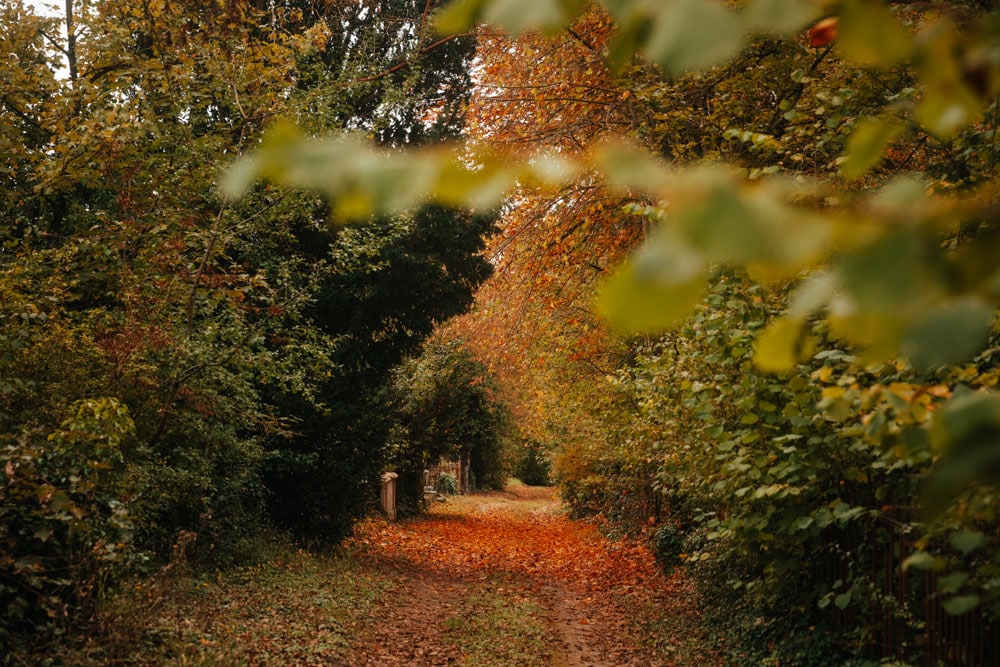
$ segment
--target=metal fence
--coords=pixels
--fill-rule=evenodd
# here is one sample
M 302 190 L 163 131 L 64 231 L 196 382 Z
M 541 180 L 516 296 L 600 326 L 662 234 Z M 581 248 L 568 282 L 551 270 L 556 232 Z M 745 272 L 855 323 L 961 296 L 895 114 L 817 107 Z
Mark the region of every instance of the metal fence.
M 882 603 L 872 613 L 869 627 L 875 629 L 873 652 L 881 657 L 900 656 L 918 652 L 926 656 L 925 664 L 931 667 L 1000 667 L 1000 626 L 987 620 L 980 608 L 958 615 L 949 614 L 943 606 L 944 598 L 939 592 L 939 573 L 911 569 L 904 572 L 903 561 L 917 550 L 916 540 L 907 532 L 906 516 L 885 514 L 876 521 L 868 537 L 872 554 L 870 577 L 879 590 Z

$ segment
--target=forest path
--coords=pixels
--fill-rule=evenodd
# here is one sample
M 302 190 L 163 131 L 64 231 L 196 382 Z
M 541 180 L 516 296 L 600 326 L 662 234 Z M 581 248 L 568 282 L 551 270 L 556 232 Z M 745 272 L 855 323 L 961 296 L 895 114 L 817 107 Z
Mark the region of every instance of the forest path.
M 435 505 L 425 517 L 397 522 L 371 521 L 361 525 L 349 547 L 362 565 L 384 572 L 394 582 L 351 641 L 349 665 L 550 665 L 561 667 L 591 666 L 712 664 L 714 660 L 699 649 L 697 607 L 681 575 L 665 576 L 647 549 L 639 545 L 605 539 L 592 525 L 566 519 L 549 489 L 516 486 L 508 493 L 457 497 Z

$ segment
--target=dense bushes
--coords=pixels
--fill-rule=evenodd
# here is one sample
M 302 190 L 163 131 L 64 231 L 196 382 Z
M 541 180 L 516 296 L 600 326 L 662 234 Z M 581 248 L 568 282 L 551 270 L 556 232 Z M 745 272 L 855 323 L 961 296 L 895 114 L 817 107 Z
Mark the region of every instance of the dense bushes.
M 93 609 L 100 595 L 134 556 L 132 524 L 128 500 L 136 491 L 124 464 L 123 449 L 135 428 L 126 407 L 112 397 L 77 401 L 70 409 L 70 414 L 53 432 L 22 432 L 12 439 L 0 441 L 0 500 L 0 606 L 5 620 L 0 626 L 0 646 L 17 647 L 18 638 L 40 626 L 52 624 L 65 627 L 78 613 Z
M 942 604 L 954 613 L 976 613 L 995 623 L 997 598 L 992 583 L 996 566 L 995 491 L 987 485 L 968 489 L 932 521 L 917 509 L 936 470 L 933 439 L 956 404 L 945 399 L 992 384 L 995 373 L 990 345 L 971 364 L 918 373 L 907 362 L 865 363 L 828 339 L 823 322 L 811 326 L 818 345 L 808 362 L 779 378 L 754 369 L 752 340 L 759 328 L 783 306 L 782 295 L 731 273 L 720 272 L 696 315 L 679 331 L 636 343 L 633 363 L 621 373 L 615 385 L 632 407 L 630 425 L 619 433 L 627 445 L 601 451 L 591 470 L 600 475 L 567 480 L 568 499 L 620 523 L 637 524 L 623 513 L 636 500 L 654 491 L 663 499 L 667 522 L 651 533 L 652 546 L 667 567 L 685 565 L 704 591 L 707 607 L 727 610 L 710 616 L 721 634 L 730 637 L 734 658 L 762 664 L 828 664 L 832 656 L 917 658 L 928 605 Z M 637 473 L 650 457 L 656 464 L 655 482 Z M 884 618 L 897 633 L 890 642 L 882 636 Z M 901 593 L 898 577 L 909 581 Z M 927 569 L 942 573 L 925 579 Z
M 260 186 L 238 203 L 218 196 L 220 172 L 261 137 L 263 127 L 282 117 L 306 118 L 312 131 L 362 127 L 387 144 L 418 143 L 458 132 L 473 42 L 460 37 L 424 51 L 427 30 L 403 39 L 396 29 L 425 19 L 426 4 L 395 0 L 371 8 L 292 3 L 258 13 L 255 3 L 233 3 L 229 14 L 190 5 L 145 9 L 141 3 L 66 4 L 82 34 L 62 49 L 47 51 L 45 37 L 55 19 L 38 19 L 22 3 L 0 2 L 1 43 L 11 56 L 0 77 L 0 146 L 3 154 L 0 238 L 0 640 L 29 642 L 86 616 L 100 593 L 124 573 L 147 574 L 170 560 L 182 535 L 193 567 L 225 567 L 254 558 L 275 524 L 313 541 L 336 542 L 367 507 L 386 459 L 388 428 L 384 392 L 392 367 L 417 350 L 438 323 L 466 309 L 491 266 L 479 253 L 492 218 L 433 205 L 358 227 L 330 223 L 331 204 L 315 194 Z M 79 69 L 57 76 L 64 57 Z M 390 69 L 399 59 L 412 57 L 413 68 Z
M 301 312 L 302 324 L 315 339 L 297 339 L 287 335 L 271 344 L 273 355 L 295 354 L 305 364 L 324 369 L 322 376 L 303 377 L 304 388 L 289 389 L 287 378 L 274 377 L 266 393 L 295 433 L 273 433 L 266 439 L 265 482 L 270 510 L 280 524 L 307 538 L 334 541 L 346 535 L 357 517 L 371 504 L 375 491 L 374 481 L 395 455 L 390 449 L 394 423 L 390 395 L 394 368 L 418 352 L 437 324 L 469 308 L 476 286 L 489 275 L 489 263 L 479 255 L 485 235 L 492 227 L 492 218 L 429 205 L 408 216 L 370 221 L 364 226 L 346 227 L 336 232 L 313 230 L 298 233 L 296 251 L 308 262 L 308 253 L 320 253 L 310 287 L 310 304 Z M 427 446 L 454 447 L 454 439 Z M 416 410 L 432 408 L 422 403 Z
M 514 475 L 527 485 L 542 486 L 547 486 L 552 484 L 551 462 L 546 451 L 536 443 L 525 442 L 522 448 L 514 470 Z

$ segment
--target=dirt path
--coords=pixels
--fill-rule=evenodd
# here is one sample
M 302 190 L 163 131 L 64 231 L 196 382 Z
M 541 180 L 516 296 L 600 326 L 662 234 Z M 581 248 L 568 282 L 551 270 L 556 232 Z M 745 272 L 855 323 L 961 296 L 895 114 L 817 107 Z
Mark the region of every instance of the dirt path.
M 591 526 L 564 518 L 548 490 L 524 488 L 517 494 L 463 497 L 435 506 L 426 518 L 396 523 L 375 521 L 362 525 L 351 547 L 364 565 L 389 573 L 395 583 L 351 645 L 349 665 L 549 664 L 560 667 L 641 665 L 712 664 L 712 658 L 701 651 L 697 628 L 697 605 L 681 577 L 664 577 L 646 548 L 605 539 Z

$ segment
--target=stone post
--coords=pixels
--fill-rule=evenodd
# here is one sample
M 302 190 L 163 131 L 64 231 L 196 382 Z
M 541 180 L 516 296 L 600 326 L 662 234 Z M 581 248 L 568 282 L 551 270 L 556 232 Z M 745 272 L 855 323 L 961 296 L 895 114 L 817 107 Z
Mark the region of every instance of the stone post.
M 392 472 L 388 472 L 381 475 L 381 499 L 383 508 L 390 520 L 396 520 L 396 499 L 397 473 Z

